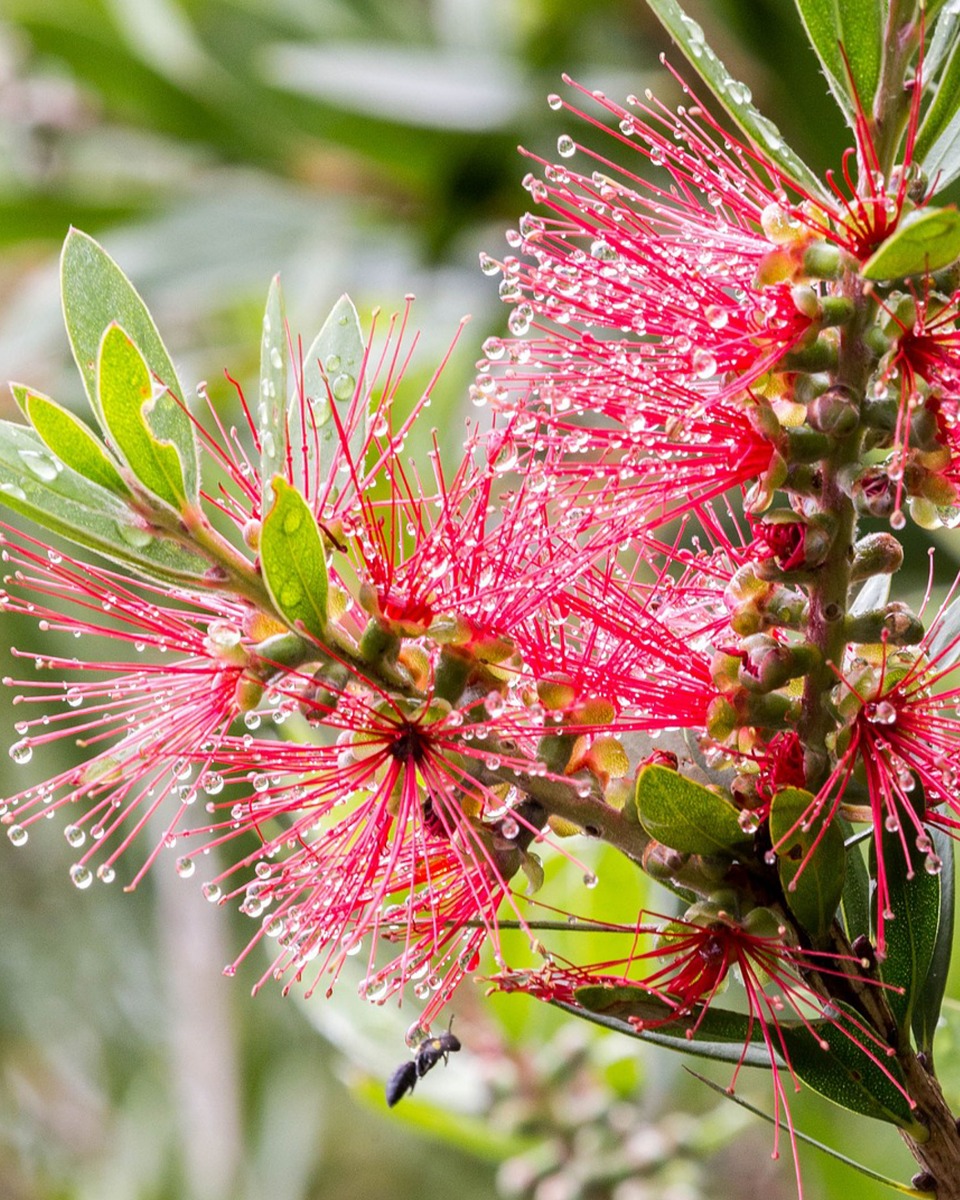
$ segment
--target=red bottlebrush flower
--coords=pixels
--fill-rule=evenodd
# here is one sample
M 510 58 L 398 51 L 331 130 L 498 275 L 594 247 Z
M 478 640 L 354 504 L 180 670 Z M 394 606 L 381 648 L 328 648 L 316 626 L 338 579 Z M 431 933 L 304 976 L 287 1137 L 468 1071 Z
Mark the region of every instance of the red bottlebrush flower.
M 585 988 L 626 989 L 619 994 L 625 1021 L 641 1032 L 678 1024 L 691 1042 L 710 1008 L 731 976 L 741 984 L 746 1007 L 745 1044 L 728 1090 L 733 1091 L 753 1041 L 763 1041 L 773 1078 L 775 1132 L 773 1156 L 778 1158 L 781 1115 L 788 1129 L 799 1194 L 803 1194 L 796 1153 L 796 1138 L 788 1101 L 788 1084 L 797 1092 L 801 1087 L 792 1067 L 788 1034 L 808 1033 L 826 1053 L 831 1048 L 817 1026 L 833 1026 L 875 1064 L 913 1106 L 901 1083 L 884 1064 L 895 1053 L 850 1010 L 841 1011 L 824 999 L 807 979 L 808 973 L 837 977 L 853 977 L 876 986 L 886 986 L 861 978 L 859 959 L 792 946 L 774 911 L 758 907 L 739 921 L 710 900 L 696 905 L 683 920 L 671 920 L 660 928 L 641 924 L 621 932 L 633 935 L 633 946 L 626 956 L 583 967 L 554 961 L 538 971 L 508 972 L 494 978 L 496 985 L 506 991 L 519 991 L 587 1013 L 579 994 Z M 653 950 L 638 950 L 640 934 L 657 933 L 658 944 Z M 637 994 L 634 1008 L 644 1015 L 630 1015 L 630 992 Z M 618 1016 L 616 1004 L 603 1010 L 609 1015 Z M 665 964 L 647 973 L 657 963 Z
M 929 296 L 917 297 L 892 314 L 888 331 L 897 335 L 884 370 L 875 386 L 874 400 L 879 404 L 887 401 L 892 391 L 898 391 L 895 422 L 891 435 L 891 462 L 886 472 L 895 486 L 895 527 L 904 521 L 900 508 L 904 492 L 911 497 L 914 516 L 923 524 L 956 524 L 960 484 L 960 409 L 957 398 L 960 381 L 960 331 L 956 328 L 960 313 L 960 292 L 954 292 L 945 303 Z M 931 509 L 937 514 L 932 521 L 925 510 Z
M 906 856 L 908 876 L 913 874 L 911 842 L 924 857 L 924 869 L 935 875 L 942 866 L 933 846 L 928 827 L 939 826 L 955 837 L 960 829 L 960 794 L 957 771 L 960 731 L 955 714 L 960 697 L 960 687 L 948 684 L 958 657 L 960 636 L 947 627 L 949 608 L 946 602 L 936 615 L 919 646 L 900 650 L 883 643 L 877 658 L 861 658 L 848 665 L 841 679 L 846 694 L 838 701 L 849 721 L 837 736 L 837 763 L 804 818 L 826 814 L 825 824 L 840 812 L 853 821 L 871 823 L 877 852 L 877 925 L 878 955 L 885 955 L 885 921 L 893 918 L 882 840 L 893 836 Z
M 478 782 L 478 772 L 527 762 L 484 746 L 493 732 L 531 751 L 542 731 L 518 710 L 516 717 L 496 692 L 469 716 L 441 701 L 399 702 L 370 691 L 363 695 L 355 682 L 324 700 L 298 694 L 307 716 L 337 733 L 336 743 L 321 746 L 226 739 L 218 755 L 226 781 L 249 785 L 247 795 L 223 801 L 224 820 L 184 831 L 184 838 L 202 842 L 187 857 L 194 861 L 209 848 L 253 835 L 258 845 L 205 886 L 211 900 L 242 896 L 242 910 L 257 918 L 270 909 L 248 950 L 263 938 L 280 937 L 280 948 L 267 975 L 292 981 L 308 976 L 308 993 L 326 977 L 335 979 L 348 957 L 365 950 L 364 996 L 381 1001 L 412 981 L 419 994 L 433 996 L 423 1018 L 428 1024 L 466 972 L 474 968 L 480 945 L 489 938 L 500 961 L 497 910 L 509 895 L 508 880 L 521 869 L 537 878 L 539 862 L 528 850 L 545 819 L 534 804 L 517 802 L 508 785 L 495 789 Z M 402 949 L 383 964 L 377 951 L 382 942 Z M 231 880 L 250 871 L 255 878 L 234 888 Z
M 655 169 L 649 179 L 564 135 L 557 144 L 563 160 L 585 155 L 593 173 L 541 162 L 544 178 L 525 181 L 547 216 L 526 215 L 510 244 L 527 257 L 509 256 L 501 265 L 485 258 L 485 270 L 502 272 L 501 296 L 515 306 L 508 323 L 517 340 L 490 339 L 475 396 L 528 421 L 527 435 L 537 454 L 549 453 L 556 477 L 610 476 L 609 491 L 624 503 L 639 502 L 638 523 L 661 520 L 731 487 L 778 470 L 775 429 L 748 421 L 750 388 L 777 399 L 766 374 L 782 367 L 783 356 L 830 323 L 823 306 L 829 297 L 821 278 L 843 253 L 863 260 L 895 227 L 906 204 L 910 157 L 919 108 L 912 111 L 905 166 L 895 181 L 883 181 L 866 116 L 859 112 L 855 128 L 861 183 L 850 179 L 846 155 L 843 172 L 849 195 L 828 176 L 829 188 L 808 194 L 759 151 L 738 143 L 697 103 L 673 113 L 654 100 L 630 99 L 626 108 L 573 84 L 620 123 L 616 132 L 555 96 L 550 104 L 569 111 L 667 175 L 666 184 Z
M 42 714 L 17 720 L 19 739 L 9 750 L 14 762 L 28 762 L 37 748 L 68 738 L 97 751 L 84 764 L 6 799 L 2 819 L 13 844 L 26 842 L 30 826 L 55 809 L 76 806 L 76 816 L 65 832 L 68 842 L 77 849 L 87 846 L 70 872 L 76 885 L 85 888 L 93 879 L 89 861 L 98 857 L 100 879 L 113 880 L 115 861 L 158 809 L 173 809 L 165 838 L 175 839 L 181 821 L 198 795 L 215 787 L 208 770 L 219 743 L 243 708 L 243 692 L 256 657 L 242 628 L 247 609 L 220 597 L 180 592 L 172 603 L 168 588 L 141 583 L 135 591 L 119 572 L 81 563 L 22 534 L 4 533 L 2 559 L 13 569 L 4 582 L 16 590 L 2 593 L 5 611 L 31 615 L 43 629 L 74 635 L 94 651 L 88 660 L 60 655 L 29 655 L 40 669 L 62 673 L 56 682 L 4 680 L 20 690 L 13 703 L 28 711 L 42 707 Z M 112 644 L 129 657 L 111 660 L 105 647 Z M 86 677 L 66 683 L 62 677 L 79 670 Z

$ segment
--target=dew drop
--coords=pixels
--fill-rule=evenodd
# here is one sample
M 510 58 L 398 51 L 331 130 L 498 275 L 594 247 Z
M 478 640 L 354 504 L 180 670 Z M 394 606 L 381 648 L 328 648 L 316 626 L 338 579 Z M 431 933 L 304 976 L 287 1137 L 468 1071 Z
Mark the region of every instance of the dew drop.
M 81 890 L 85 890 L 90 887 L 93 882 L 94 878 L 93 872 L 85 865 L 81 863 L 76 863 L 71 866 L 69 872 L 70 878 L 76 888 Z
M 560 156 L 566 158 L 572 157 L 576 152 L 576 144 L 572 138 L 568 135 L 561 135 L 557 141 L 557 151 Z
M 7 835 L 11 843 L 15 846 L 19 847 L 24 845 L 28 840 L 29 835 L 27 830 L 22 826 L 18 824 L 11 824 L 7 830 Z
M 184 856 L 177 859 L 175 866 L 178 875 L 182 878 L 189 878 L 194 875 L 196 867 L 195 859 Z
M 29 739 L 23 738 L 9 747 L 9 755 L 14 762 L 19 765 L 24 765 L 31 761 L 33 754 L 33 749 Z

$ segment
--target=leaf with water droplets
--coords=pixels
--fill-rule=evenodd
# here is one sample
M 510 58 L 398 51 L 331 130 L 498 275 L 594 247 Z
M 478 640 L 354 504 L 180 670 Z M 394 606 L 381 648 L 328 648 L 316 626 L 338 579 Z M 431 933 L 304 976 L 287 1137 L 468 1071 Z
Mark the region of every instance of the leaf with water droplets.
M 960 212 L 951 207 L 937 209 L 927 208 L 907 214 L 896 229 L 861 267 L 863 278 L 879 281 L 894 280 L 928 273 L 952 264 L 960 255 Z
M 272 501 L 271 481 L 274 475 L 283 472 L 287 449 L 286 397 L 287 393 L 287 353 L 285 313 L 279 275 L 275 275 L 270 286 L 262 326 L 260 365 L 260 391 L 257 409 L 257 423 L 261 458 L 262 502 L 261 511 L 266 513 Z
M 837 912 L 843 889 L 846 856 L 843 835 L 838 826 L 831 822 L 824 827 L 824 815 L 810 816 L 816 798 L 806 790 L 790 787 L 778 791 L 771 803 L 769 825 L 770 835 L 777 858 L 778 870 L 786 901 L 792 913 L 807 932 L 816 940 L 822 939 L 828 932 Z
M 884 921 L 886 955 L 878 967 L 881 978 L 902 992 L 892 990 L 887 993 L 888 1002 L 901 1030 L 909 1029 L 928 980 L 941 922 L 941 908 L 944 886 L 939 874 L 926 869 L 928 857 L 936 854 L 932 837 L 930 850 L 922 850 L 915 845 L 917 835 L 913 822 L 907 813 L 902 813 L 902 830 L 883 830 L 881 850 L 886 874 L 890 910 L 895 916 Z M 870 859 L 870 876 L 877 878 L 877 855 L 872 843 Z M 922 812 L 923 802 L 917 793 L 917 807 Z
M 955 866 L 954 839 L 945 831 L 934 827 L 930 831 L 934 853 L 939 857 L 941 864 L 938 879 L 940 890 L 939 915 L 935 940 L 925 980 L 918 989 L 916 1003 L 912 1018 L 912 1026 L 917 1049 L 927 1055 L 932 1069 L 933 1065 L 934 1039 L 940 1016 L 953 951 L 955 915 Z
M 187 584 L 202 577 L 210 565 L 203 559 L 152 532 L 115 494 L 52 458 L 44 442 L 29 428 L 4 421 L 0 423 L 0 503 L 79 545 L 90 548 L 155 580 Z
M 960 172 L 960 40 L 956 40 L 960 13 L 945 11 L 938 25 L 932 49 L 939 50 L 944 38 L 938 42 L 942 27 L 948 24 L 953 50 L 934 91 L 934 98 L 919 129 L 914 149 L 914 158 L 926 173 L 935 193 L 943 190 Z M 924 80 L 932 78 L 926 59 L 924 65 Z M 938 66 L 934 59 L 933 72 Z
M 303 429 L 303 416 L 307 415 L 308 445 L 312 444 L 315 426 L 319 445 L 318 478 L 324 479 L 328 476 L 340 438 L 331 410 L 331 397 L 336 406 L 340 424 L 353 430 L 349 443 L 352 461 L 359 461 L 366 439 L 366 414 L 352 421 L 353 405 L 358 402 L 357 383 L 361 380 L 365 351 L 365 344 L 357 311 L 348 295 L 342 295 L 334 306 L 304 357 L 303 378 L 303 402 L 307 412 L 301 414 L 301 398 L 297 393 L 291 399 L 290 430 Z M 299 448 L 292 436 L 292 445 L 295 457 Z
M 260 545 L 260 563 L 265 582 L 278 612 L 295 628 L 300 626 L 319 640 L 323 640 L 327 622 L 328 579 L 322 537 L 313 513 L 301 494 L 279 474 L 272 479 L 274 501 L 263 522 Z
M 960 657 L 960 595 L 939 613 L 931 628 L 931 632 L 927 646 L 927 658 L 935 664 L 938 672 L 945 671 L 954 665 Z
M 50 451 L 67 466 L 91 481 L 120 495 L 129 496 L 129 491 L 106 449 L 85 424 L 71 412 L 48 397 L 21 385 L 11 383 L 11 389 L 18 404 Z
M 93 238 L 72 228 L 65 241 L 61 258 L 61 287 L 64 316 L 70 344 L 92 406 L 100 418 L 96 374 L 99 349 L 105 331 L 113 322 L 122 326 L 141 352 L 151 373 L 166 390 L 158 398 L 150 415 L 150 423 L 154 437 L 175 446 L 180 457 L 185 493 L 191 501 L 198 497 L 199 475 L 196 440 L 192 421 L 186 409 L 183 391 L 172 363 L 154 322 L 142 299 L 116 263 Z
M 869 114 L 879 81 L 883 52 L 883 5 L 876 0 L 796 0 L 797 7 L 811 43 L 819 58 L 831 90 L 852 128 L 857 107 Z
M 655 764 L 648 764 L 639 771 L 636 787 L 636 805 L 640 822 L 652 838 L 671 848 L 685 853 L 704 854 L 730 854 L 735 846 L 752 842 L 754 835 L 740 827 L 737 810 L 727 798 L 669 768 Z
M 794 1073 L 806 1085 L 826 1098 L 851 1111 L 916 1132 L 919 1125 L 908 1100 L 897 1084 L 905 1088 L 905 1080 L 896 1058 L 887 1055 L 885 1046 L 872 1044 L 864 1029 L 864 1018 L 845 1005 L 834 1004 L 838 1013 L 847 1019 L 840 1024 L 822 1020 L 814 1025 L 816 1038 L 805 1028 L 780 1023 L 784 1049 Z
M 673 38 L 691 65 L 709 87 L 720 104 L 767 160 L 776 165 L 783 174 L 813 196 L 828 199 L 829 195 L 818 177 L 787 144 L 772 122 L 750 103 L 750 90 L 730 75 L 726 68 L 706 42 L 701 27 L 688 17 L 676 0 L 647 0 L 649 6 Z
M 150 423 L 150 417 L 158 401 L 147 363 L 124 329 L 113 323 L 104 333 L 98 357 L 97 394 L 103 421 L 113 443 L 145 490 L 180 512 L 186 503 L 180 456 L 175 446 L 156 437 Z

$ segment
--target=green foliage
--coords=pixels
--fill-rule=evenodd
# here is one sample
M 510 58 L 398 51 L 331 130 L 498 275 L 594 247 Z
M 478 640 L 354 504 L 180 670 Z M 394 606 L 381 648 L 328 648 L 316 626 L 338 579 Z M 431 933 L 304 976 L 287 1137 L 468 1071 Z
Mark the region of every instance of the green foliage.
M 204 559 L 154 534 L 113 492 L 89 480 L 51 456 L 45 444 L 32 431 L 12 423 L 0 422 L 0 502 L 46 529 L 63 536 L 78 545 L 90 548 L 151 578 L 178 584 L 201 579 L 208 565 Z
M 890 911 L 895 917 L 885 922 L 886 955 L 880 965 L 880 977 L 892 987 L 886 998 L 902 1032 L 909 1032 L 920 1005 L 924 1015 L 917 1015 L 923 1027 L 935 1025 L 942 996 L 930 979 L 938 946 L 941 958 L 945 949 L 944 942 L 952 943 L 952 917 L 942 913 L 945 884 L 952 890 L 952 873 L 948 865 L 947 880 L 943 879 L 941 872 L 934 874 L 925 869 L 926 853 L 915 846 L 916 833 L 911 824 L 905 831 L 885 831 L 881 850 L 887 881 Z M 878 867 L 876 851 L 872 847 L 871 874 L 875 879 Z M 942 961 L 937 964 L 935 977 L 942 986 L 944 966 Z M 943 939 L 940 935 L 941 922 L 945 922 Z M 920 1000 L 929 986 L 932 993 Z
M 789 909 L 815 940 L 824 939 L 832 924 L 843 893 L 846 857 L 842 832 L 834 821 L 825 824 L 824 815 L 810 816 L 815 797 L 810 793 L 793 787 L 783 789 L 774 796 L 771 806 L 769 825 L 771 838 L 777 855 L 779 875 Z
M 157 397 L 149 413 L 149 428 L 144 427 L 148 440 L 167 443 L 178 454 L 182 481 L 177 487 L 171 482 L 172 462 L 162 450 L 157 454 L 157 466 L 152 469 L 146 462 L 150 452 L 128 422 L 123 422 L 128 441 L 131 433 L 141 444 L 135 455 L 155 484 L 159 483 L 158 472 L 167 477 L 168 494 L 158 490 L 157 495 L 182 494 L 187 500 L 195 501 L 198 493 L 198 466 L 195 434 L 176 372 L 152 318 L 139 294 L 111 257 L 90 236 L 73 229 L 65 240 L 61 260 L 61 287 L 64 317 L 71 347 L 89 398 L 100 419 L 105 420 L 97 375 L 101 344 L 110 325 L 121 325 L 131 344 L 137 347 L 147 369 L 164 390 Z M 110 416 L 116 421 L 118 414 L 114 403 Z
M 257 411 L 258 436 L 260 444 L 260 464 L 263 492 L 260 511 L 267 512 L 272 499 L 270 482 L 275 474 L 283 471 L 287 453 L 287 364 L 289 357 L 285 312 L 279 274 L 272 279 L 268 294 L 262 325 L 260 363 L 260 381 Z
M 815 196 L 823 194 L 823 186 L 820 180 L 789 146 L 774 123 L 750 103 L 751 95 L 749 88 L 733 78 L 706 41 L 702 27 L 684 12 L 676 0 L 647 0 L 650 6 L 700 77 L 707 84 L 722 107 L 752 142 L 791 179 Z
M 299 626 L 319 640 L 323 640 L 327 622 L 327 597 L 328 583 L 323 541 L 313 512 L 299 492 L 278 475 L 272 479 L 273 504 L 263 521 L 260 542 L 260 559 L 262 573 L 276 608 L 295 629 Z
M 678 851 L 697 854 L 729 854 L 734 847 L 752 841 L 752 834 L 745 832 L 738 822 L 738 812 L 728 799 L 677 772 L 656 764 L 647 764 L 638 774 L 636 789 L 636 805 L 641 824 L 653 838 Z
M 175 446 L 156 437 L 149 421 L 163 397 L 155 397 L 150 371 L 138 348 L 120 325 L 112 324 L 104 332 L 97 361 L 97 407 L 112 442 L 144 489 L 176 510 L 184 509 L 186 499 L 181 461 Z
M 356 309 L 349 296 L 343 295 L 337 301 L 305 355 L 303 384 L 305 405 L 310 415 L 311 435 L 315 428 L 319 439 L 319 468 L 321 478 L 329 473 L 341 437 L 332 411 L 331 402 L 344 414 L 349 410 L 361 381 L 365 349 L 365 341 Z M 353 461 L 360 462 L 367 434 L 366 421 L 361 420 L 356 423 L 349 440 L 350 457 Z M 295 430 L 299 412 L 298 397 L 293 397 L 290 427 Z
M 879 81 L 883 54 L 884 20 L 884 6 L 877 0 L 795 0 L 804 26 L 820 60 L 833 95 L 853 126 L 856 107 L 869 113 Z
M 110 455 L 85 424 L 72 413 L 48 397 L 19 385 L 12 385 L 14 396 L 32 425 L 52 453 L 66 465 L 87 479 L 121 496 L 129 496 L 129 491 Z
M 895 231 L 862 266 L 861 273 L 865 278 L 875 280 L 895 280 L 937 270 L 954 262 L 960 254 L 960 212 L 953 208 L 945 209 L 924 208 L 904 217 Z

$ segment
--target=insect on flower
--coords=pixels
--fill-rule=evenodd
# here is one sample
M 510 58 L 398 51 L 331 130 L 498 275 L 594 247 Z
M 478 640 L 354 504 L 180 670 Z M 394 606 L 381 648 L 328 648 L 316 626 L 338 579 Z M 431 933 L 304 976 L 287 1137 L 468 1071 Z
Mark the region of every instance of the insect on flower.
M 412 1093 L 418 1080 L 422 1078 L 442 1060 L 446 1066 L 450 1053 L 458 1052 L 462 1047 L 460 1040 L 452 1032 L 452 1015 L 447 1030 L 439 1035 L 427 1035 L 419 1042 L 414 1059 L 398 1066 L 386 1084 L 386 1097 L 388 1106 L 393 1108 L 407 1093 Z

